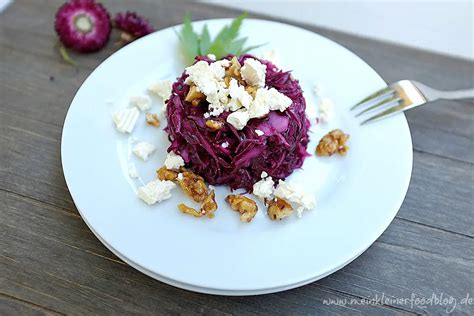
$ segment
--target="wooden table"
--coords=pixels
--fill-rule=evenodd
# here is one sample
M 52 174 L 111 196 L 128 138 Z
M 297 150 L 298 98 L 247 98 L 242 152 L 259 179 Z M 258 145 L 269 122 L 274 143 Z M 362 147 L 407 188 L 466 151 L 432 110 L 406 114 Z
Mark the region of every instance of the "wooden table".
M 353 313 L 386 314 L 434 312 L 443 313 L 453 307 L 453 300 L 448 306 L 434 302 L 423 307 L 411 298 L 456 298 L 455 313 L 474 313 L 474 304 L 473 127 L 474 101 L 442 101 L 410 111 L 407 115 L 413 139 L 414 161 L 412 180 L 405 200 L 397 216 L 385 233 L 361 256 L 343 269 L 321 280 L 306 286 L 285 292 L 253 297 L 223 297 L 194 293 L 169 286 L 144 275 L 125 264 L 104 247 L 87 227 L 74 206 L 63 177 L 60 154 L 62 125 L 72 97 L 88 74 L 116 48 L 112 44 L 97 54 L 75 56 L 80 65 L 77 69 L 62 62 L 55 49 L 54 14 L 62 1 L 16 0 L 0 17 L 0 246 L 0 315 L 36 314 L 142 313 L 189 314 L 250 314 L 257 313 L 274 314 Z M 376 69 L 387 82 L 410 78 L 444 89 L 473 87 L 474 66 L 472 62 L 304 25 L 300 25 L 340 43 L 360 56 Z M 112 12 L 130 9 L 146 14 L 158 29 L 181 23 L 184 12 L 190 11 L 195 19 L 237 16 L 238 11 L 178 1 L 111 1 L 103 1 Z M 326 305 L 324 299 L 361 300 L 371 298 L 380 299 L 385 298 L 379 305 L 357 304 Z M 472 305 L 460 302 L 469 293 Z

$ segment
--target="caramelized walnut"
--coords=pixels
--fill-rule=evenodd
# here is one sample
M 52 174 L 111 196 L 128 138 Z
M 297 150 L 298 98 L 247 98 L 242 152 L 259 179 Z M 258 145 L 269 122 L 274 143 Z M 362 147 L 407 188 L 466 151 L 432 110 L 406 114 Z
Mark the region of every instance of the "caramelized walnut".
M 214 190 L 211 190 L 211 191 L 207 197 L 204 200 L 201 206 L 201 212 L 211 218 L 214 217 L 214 213 L 217 209 L 218 206 L 215 200 L 215 194 Z
M 229 88 L 231 79 L 231 77 L 227 76 L 224 77 L 224 82 L 226 86 L 226 88 Z
M 230 66 L 226 69 L 225 76 L 225 77 L 234 78 L 240 81 L 241 81 L 241 74 L 240 72 L 241 66 L 236 56 L 234 56 L 230 61 Z
M 196 202 L 202 202 L 208 195 L 208 190 L 205 183 L 203 178 L 189 171 L 182 171 L 182 177 L 178 177 L 178 182 L 183 191 L 188 195 Z
M 223 121 L 211 120 L 207 120 L 206 122 L 206 126 L 210 128 L 211 130 L 216 131 L 220 129 L 224 126 L 224 122 Z
M 320 141 L 316 149 L 316 154 L 319 156 L 331 156 L 336 153 L 345 156 L 349 148 L 346 144 L 350 136 L 349 134 L 344 134 L 339 128 L 330 132 L 323 137 Z
M 160 123 L 159 119 L 157 114 L 151 113 L 146 113 L 146 122 L 147 124 L 155 127 L 159 127 Z
M 191 215 L 195 217 L 202 217 L 204 214 L 182 203 L 181 203 L 179 204 L 178 205 L 178 209 L 183 213 Z
M 227 195 L 226 200 L 232 209 L 240 213 L 240 220 L 244 222 L 250 222 L 255 216 L 258 210 L 256 202 L 244 196 L 240 195 Z
M 210 194 L 206 197 L 201 205 L 200 211 L 197 210 L 186 205 L 182 203 L 178 204 L 178 209 L 183 213 L 191 215 L 195 217 L 201 217 L 205 215 L 210 218 L 214 218 L 214 213 L 217 209 L 217 204 L 215 201 L 215 194 L 213 190 L 211 190 Z
M 293 208 L 290 203 L 288 203 L 285 199 L 276 197 L 276 198 L 271 200 L 267 200 L 266 202 L 268 206 L 268 212 L 267 210 L 268 215 L 271 220 L 280 220 L 285 217 L 289 216 L 293 211 Z
M 156 171 L 157 173 L 158 178 L 163 181 L 165 180 L 172 181 L 176 180 L 178 176 L 178 172 L 171 170 L 166 168 L 166 166 L 164 166 L 162 167 Z
M 246 92 L 250 94 L 251 95 L 254 100 L 255 98 L 258 87 L 252 86 L 246 86 L 245 88 Z
M 206 99 L 206 96 L 198 90 L 196 86 L 195 85 L 191 85 L 189 90 L 185 98 L 185 101 L 190 102 L 191 102 L 193 106 L 198 106 L 200 102 Z

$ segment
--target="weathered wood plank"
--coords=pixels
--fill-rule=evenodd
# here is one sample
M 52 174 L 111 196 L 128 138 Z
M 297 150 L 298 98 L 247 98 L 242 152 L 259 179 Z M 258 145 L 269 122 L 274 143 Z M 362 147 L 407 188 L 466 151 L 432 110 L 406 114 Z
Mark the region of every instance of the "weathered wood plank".
M 406 197 L 397 217 L 411 220 L 420 223 L 426 224 L 431 226 L 474 237 L 474 221 L 473 212 L 474 198 L 473 177 L 474 176 L 472 163 L 471 164 L 420 152 L 415 152 L 411 183 Z
M 12 296 L 7 295 L 0 293 L 0 314 L 3 315 L 48 315 L 64 315 L 57 312 L 31 303 L 17 298 Z

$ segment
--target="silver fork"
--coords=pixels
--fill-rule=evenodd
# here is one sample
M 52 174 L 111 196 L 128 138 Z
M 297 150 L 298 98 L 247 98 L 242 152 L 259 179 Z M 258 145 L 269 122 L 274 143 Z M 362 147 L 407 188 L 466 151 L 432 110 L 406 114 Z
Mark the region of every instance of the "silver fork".
M 365 120 L 360 123 L 361 125 L 384 118 L 391 115 L 440 99 L 448 99 L 452 100 L 457 99 L 474 98 L 474 88 L 470 89 L 451 91 L 442 91 L 434 89 L 416 81 L 410 80 L 401 80 L 390 85 L 370 95 L 352 107 L 350 110 L 358 109 L 364 109 L 355 116 L 358 117 L 371 112 L 377 112 L 376 114 Z

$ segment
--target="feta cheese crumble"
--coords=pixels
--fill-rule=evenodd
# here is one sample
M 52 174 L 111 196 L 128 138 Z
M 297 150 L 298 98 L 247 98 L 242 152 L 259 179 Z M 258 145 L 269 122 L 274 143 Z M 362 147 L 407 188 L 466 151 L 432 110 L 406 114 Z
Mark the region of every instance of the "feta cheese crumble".
M 169 152 L 171 153 L 168 153 L 164 163 L 167 169 L 175 170 L 179 170 L 179 168 L 185 165 L 183 158 L 179 155 L 178 155 L 173 152 Z
M 253 185 L 253 194 L 260 198 L 261 199 L 269 198 L 273 195 L 274 187 L 274 182 L 272 178 L 267 176 L 269 175 L 265 172 L 262 172 L 262 176 L 261 174 L 262 179 L 257 182 Z
M 212 54 L 208 54 L 207 56 L 210 60 L 215 61 L 216 59 L 216 55 Z
M 157 179 L 157 180 L 152 181 L 145 185 L 139 188 L 137 192 L 137 196 L 149 205 L 155 204 L 156 203 L 171 198 L 171 191 L 176 185 L 171 181 L 162 181 Z
M 138 172 L 134 163 L 130 163 L 128 166 L 128 173 L 130 178 L 135 179 L 139 177 Z
M 331 99 L 327 98 L 323 98 L 319 103 L 318 109 L 320 118 L 323 123 L 327 123 L 328 122 L 333 118 L 334 114 L 334 105 Z
M 227 118 L 227 122 L 233 126 L 238 130 L 242 130 L 246 125 L 249 119 L 250 119 L 248 110 L 241 110 L 230 113 Z
M 171 95 L 172 89 L 172 83 L 168 80 L 159 80 L 148 87 L 148 91 L 160 97 L 164 100 L 168 100 Z
M 231 111 L 235 111 L 241 108 L 242 107 L 244 107 L 248 109 L 253 99 L 252 99 L 251 95 L 247 92 L 243 86 L 239 85 L 237 80 L 233 78 L 230 80 L 229 87 L 229 96 L 231 97 L 231 101 L 229 103 L 229 110 Z
M 186 68 L 185 71 L 188 76 L 184 82 L 189 85 L 193 83 L 196 85 L 198 91 L 206 95 L 206 99 L 209 103 L 209 115 L 214 116 L 218 116 L 227 109 L 225 105 L 228 101 L 228 96 L 229 92 L 223 80 L 225 73 L 225 67 L 229 67 L 230 61 L 225 59 L 208 64 L 206 61 L 199 61 L 193 65 Z
M 282 198 L 297 205 L 296 212 L 297 210 L 297 216 L 301 218 L 303 210 L 308 210 L 313 209 L 316 205 L 316 201 L 314 196 L 305 193 L 301 187 L 296 185 L 292 184 L 291 185 L 283 180 L 279 180 L 278 184 L 274 191 L 274 196 Z
M 249 85 L 254 86 L 263 87 L 265 86 L 266 66 L 259 61 L 252 58 L 248 58 L 244 60 L 244 64 L 241 69 L 241 73 L 242 79 L 244 79 Z
M 150 109 L 151 107 L 151 101 L 150 97 L 146 96 L 134 96 L 130 98 L 130 104 L 133 106 L 135 106 L 142 111 L 146 111 Z
M 137 120 L 139 116 L 139 110 L 135 107 L 131 107 L 133 108 L 128 108 L 120 110 L 116 112 L 112 115 L 113 121 L 115 124 L 117 130 L 122 133 L 131 133 L 133 130 L 135 126 Z
M 262 88 L 257 90 L 255 98 L 251 103 L 249 107 L 249 112 L 250 118 L 258 118 L 262 117 L 266 115 L 272 110 L 278 110 L 281 112 L 285 111 L 292 103 L 291 99 L 274 88 L 268 89 Z
M 155 151 L 155 146 L 149 143 L 145 142 L 138 142 L 134 147 L 132 151 L 137 157 L 144 161 L 148 160 L 149 156 Z
M 222 146 L 220 147 L 224 148 L 228 148 L 229 147 L 229 143 L 226 141 L 220 145 Z
M 256 129 L 255 132 L 258 136 L 263 136 L 264 134 L 264 132 L 258 129 Z

